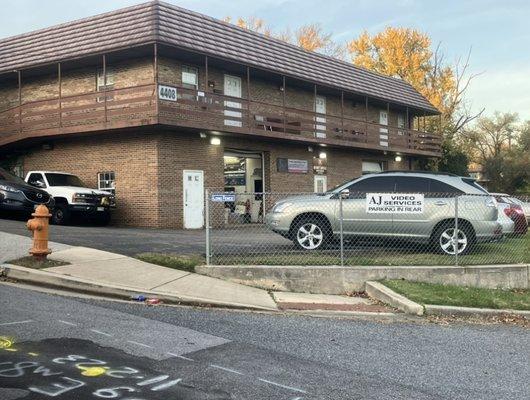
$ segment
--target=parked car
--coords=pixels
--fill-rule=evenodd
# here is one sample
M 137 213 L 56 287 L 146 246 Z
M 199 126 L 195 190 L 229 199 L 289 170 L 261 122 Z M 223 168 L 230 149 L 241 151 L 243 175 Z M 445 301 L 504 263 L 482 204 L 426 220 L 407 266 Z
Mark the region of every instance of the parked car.
M 345 198 L 342 202 L 343 216 L 342 230 L 346 238 L 373 237 L 397 238 L 434 245 L 439 252 L 447 254 L 464 254 L 470 251 L 475 243 L 496 240 L 502 238 L 502 228 L 497 220 L 498 216 L 497 202 L 487 191 L 470 178 L 451 175 L 415 172 L 385 172 L 363 176 L 345 183 L 324 194 L 290 197 L 276 203 L 266 217 L 266 224 L 273 231 L 293 241 L 300 250 L 320 250 L 325 244 L 337 238 L 340 233 L 339 196 Z M 406 212 L 389 212 L 385 209 L 378 213 L 371 213 L 368 206 L 372 199 L 367 197 L 367 193 L 376 193 L 401 194 L 395 198 L 415 198 L 411 194 L 424 193 L 424 204 Z M 458 229 L 455 225 L 455 197 L 458 197 Z
M 0 168 L 0 210 L 12 212 L 20 212 L 28 214 L 33 212 L 36 206 L 40 204 L 45 204 L 52 212 L 54 205 L 54 201 L 53 197 L 43 190 L 38 189 L 27 184 L 20 178 Z
M 523 201 L 519 200 L 523 209 L 527 222 L 530 224 L 530 201 Z
M 506 216 L 510 218 L 514 223 L 514 229 L 512 233 L 516 235 L 525 235 L 528 231 L 528 222 L 523 209 L 523 204 L 521 201 L 514 197 L 504 193 L 491 193 L 496 199 L 500 206 L 502 204 L 502 210 Z
M 89 188 L 83 183 L 79 177 L 68 173 L 51 171 L 29 171 L 26 176 L 26 182 L 35 187 L 45 190 L 55 198 L 55 207 L 52 213 L 51 222 L 59 225 L 68 223 L 73 215 L 78 215 L 92 219 L 101 224 L 105 225 L 110 221 L 111 209 L 115 207 L 115 202 L 114 195 L 110 192 Z
M 512 206 L 506 203 L 500 202 L 498 205 L 498 222 L 501 224 L 502 228 L 503 235 L 508 236 L 513 236 L 515 229 L 515 223 L 509 216 L 509 212 L 506 211 Z

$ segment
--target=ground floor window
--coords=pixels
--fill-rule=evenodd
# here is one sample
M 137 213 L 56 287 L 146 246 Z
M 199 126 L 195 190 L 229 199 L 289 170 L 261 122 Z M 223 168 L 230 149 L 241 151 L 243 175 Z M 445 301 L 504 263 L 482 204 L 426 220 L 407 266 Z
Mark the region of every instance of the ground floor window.
M 98 173 L 98 189 L 101 190 L 110 192 L 114 194 L 115 194 L 115 173 L 112 171 L 105 171 L 107 172 L 102 172 Z
M 387 162 L 385 161 L 362 161 L 362 175 L 366 174 L 375 173 L 381 172 L 387 170 Z

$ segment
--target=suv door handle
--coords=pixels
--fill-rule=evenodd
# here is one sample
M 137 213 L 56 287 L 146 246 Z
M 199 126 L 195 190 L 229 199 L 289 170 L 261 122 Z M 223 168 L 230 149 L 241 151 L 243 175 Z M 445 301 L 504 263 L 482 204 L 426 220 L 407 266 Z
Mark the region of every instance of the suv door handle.
M 445 201 L 440 200 L 433 203 L 436 205 L 439 206 L 447 205 L 447 202 Z

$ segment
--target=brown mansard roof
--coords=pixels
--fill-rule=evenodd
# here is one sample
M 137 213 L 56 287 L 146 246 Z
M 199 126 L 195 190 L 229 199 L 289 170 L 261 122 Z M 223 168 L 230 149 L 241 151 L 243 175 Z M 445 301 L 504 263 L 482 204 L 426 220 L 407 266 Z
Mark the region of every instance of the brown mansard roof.
M 156 42 L 163 43 L 272 71 L 289 76 L 405 105 L 432 113 L 438 113 L 437 109 L 410 85 L 402 80 L 384 76 L 326 56 L 306 51 L 298 47 L 218 20 L 204 15 L 158 1 L 147 3 L 0 40 L 0 73 L 126 48 Z

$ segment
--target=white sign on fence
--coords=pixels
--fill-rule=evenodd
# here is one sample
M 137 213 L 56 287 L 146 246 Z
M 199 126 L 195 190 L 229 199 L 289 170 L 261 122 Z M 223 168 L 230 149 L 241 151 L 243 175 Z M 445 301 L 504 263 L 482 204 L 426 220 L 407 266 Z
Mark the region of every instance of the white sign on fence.
M 173 101 L 177 101 L 177 89 L 174 87 L 169 86 L 159 85 L 158 90 L 159 99 L 164 100 Z
M 424 194 L 415 194 L 371 193 L 367 193 L 366 198 L 366 213 L 403 214 L 420 214 L 424 212 Z
M 232 194 L 217 194 L 211 196 L 211 200 L 214 202 L 235 202 L 235 198 L 236 196 Z

